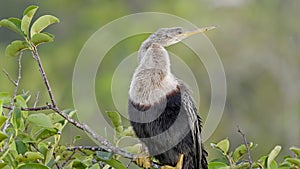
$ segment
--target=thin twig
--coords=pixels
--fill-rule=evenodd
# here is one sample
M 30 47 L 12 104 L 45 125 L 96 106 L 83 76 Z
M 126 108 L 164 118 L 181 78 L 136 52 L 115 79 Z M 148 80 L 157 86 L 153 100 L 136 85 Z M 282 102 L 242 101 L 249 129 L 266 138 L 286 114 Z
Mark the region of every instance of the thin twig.
M 35 101 L 33 107 L 36 108 L 37 102 L 38 104 L 39 94 L 39 90 L 36 94 Z
M 27 108 L 21 107 L 21 111 L 38 111 L 47 110 L 51 110 L 51 106 L 47 105 L 46 106 L 34 107 Z M 13 110 L 13 107 L 9 106 L 3 105 L 3 108 L 10 110 Z
M 57 169 L 63 169 L 62 166 L 61 168 L 57 162 L 55 162 L 55 165 Z M 56 159 L 56 153 L 54 151 L 53 154 L 54 159 Z
M 15 79 L 14 81 L 13 79 L 5 69 L 3 67 L 2 71 L 7 77 L 14 85 L 15 87 L 16 85 Z
M 76 150 L 82 150 L 82 149 L 94 151 L 106 151 L 105 148 L 104 148 L 100 146 L 69 146 L 71 147 L 67 147 L 67 150 L 71 151 Z
M 21 78 L 21 74 L 22 66 L 21 62 L 22 60 L 22 54 L 24 53 L 20 52 L 18 56 L 18 75 L 17 80 L 14 81 L 15 86 L 14 91 L 10 105 L 11 109 L 9 111 L 7 115 L 7 117 L 11 117 L 11 115 L 15 106 L 14 107 L 15 98 L 17 94 L 18 89 Z M 5 131 L 10 124 L 10 120 L 9 120 L 10 118 L 7 119 L 5 123 L 2 131 L 5 132 Z M 10 77 L 9 75 L 8 77 Z
M 133 160 L 132 158 L 126 166 L 126 168 L 129 168 L 133 161 Z
M 252 161 L 250 151 L 247 140 L 246 141 L 246 136 L 245 135 L 241 130 L 238 124 L 237 129 L 238 127 L 238 132 L 242 135 L 243 141 L 245 145 L 247 153 L 247 156 L 249 164 L 249 168 L 252 169 L 253 162 Z
M 229 165 L 230 169 L 234 168 L 233 167 L 233 163 L 232 160 L 230 156 L 226 154 L 225 156 L 229 162 Z
M 61 166 L 63 168 L 64 168 L 66 164 L 70 161 L 75 154 L 76 150 L 73 150 L 71 155 L 67 158 Z

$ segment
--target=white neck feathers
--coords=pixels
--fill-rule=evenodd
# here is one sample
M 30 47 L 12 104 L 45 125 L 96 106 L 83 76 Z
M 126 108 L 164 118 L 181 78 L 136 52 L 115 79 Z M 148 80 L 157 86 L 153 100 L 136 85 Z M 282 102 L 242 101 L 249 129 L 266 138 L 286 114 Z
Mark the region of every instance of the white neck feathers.
M 176 78 L 171 74 L 170 69 L 170 63 L 169 56 L 166 50 L 160 45 L 154 43 L 147 49 L 143 57 L 141 59 L 139 55 L 139 65 L 135 71 L 132 80 L 130 87 L 129 94 L 130 100 L 137 104 L 144 105 L 151 105 L 158 102 L 165 97 L 172 91 L 177 89 L 178 82 Z

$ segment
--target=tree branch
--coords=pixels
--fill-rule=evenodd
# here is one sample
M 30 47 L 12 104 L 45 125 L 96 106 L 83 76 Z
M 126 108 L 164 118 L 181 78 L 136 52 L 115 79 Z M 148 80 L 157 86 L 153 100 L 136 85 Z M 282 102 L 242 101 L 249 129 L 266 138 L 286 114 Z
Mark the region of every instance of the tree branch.
M 82 149 L 94 151 L 106 151 L 105 148 L 104 148 L 100 146 L 69 146 L 71 147 L 67 147 L 67 150 L 71 151 L 78 150 L 82 150 Z
M 56 103 L 53 93 L 48 80 L 45 72 L 41 62 L 40 58 L 38 54 L 37 48 L 35 47 L 34 46 L 32 53 L 35 60 L 37 61 L 40 73 L 41 73 L 43 80 L 48 92 L 49 96 L 51 100 L 52 106 L 55 107 L 57 106 Z
M 15 87 L 16 85 L 15 79 L 14 81 L 13 79 L 5 69 L 3 67 L 2 71 L 7 77 L 9 80 L 10 81 L 14 84 Z
M 27 108 L 21 107 L 21 110 L 24 111 L 38 111 L 47 110 L 51 110 L 51 106 L 49 105 L 45 105 L 47 106 L 33 107 Z M 10 110 L 13 110 L 13 107 L 9 106 L 3 105 L 3 108 Z
M 250 151 L 247 140 L 246 141 L 246 136 L 245 135 L 241 130 L 238 124 L 237 129 L 238 127 L 238 131 L 241 135 L 243 139 L 243 141 L 245 145 L 247 153 L 247 156 L 249 164 L 249 169 L 252 169 L 253 162 L 252 161 Z
M 18 89 L 21 78 L 21 74 L 22 66 L 21 62 L 22 60 L 22 54 L 24 53 L 20 52 L 18 56 L 18 76 L 16 81 L 12 80 L 12 79 L 7 72 L 6 72 L 9 79 L 13 82 L 15 86 L 14 91 L 10 105 L 11 109 L 9 111 L 7 115 L 9 117 L 6 121 L 5 123 L 2 131 L 5 132 L 5 131 L 10 124 L 10 120 L 9 120 L 13 111 L 14 107 L 15 107 L 14 102 L 15 102 L 15 98 L 17 94 Z

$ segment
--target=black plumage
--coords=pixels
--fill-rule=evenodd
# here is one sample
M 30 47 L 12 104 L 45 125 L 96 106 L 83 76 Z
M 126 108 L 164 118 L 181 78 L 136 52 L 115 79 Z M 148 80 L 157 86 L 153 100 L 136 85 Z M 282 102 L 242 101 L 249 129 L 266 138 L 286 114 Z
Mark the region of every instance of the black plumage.
M 130 119 L 134 119 L 131 123 L 136 134 L 146 145 L 148 149 L 151 156 L 154 155 L 155 158 L 159 160 L 162 165 L 167 165 L 176 166 L 178 159 L 180 154 L 184 154 L 184 160 L 183 169 L 207 169 L 207 163 L 206 158 L 207 154 L 202 145 L 200 140 L 194 140 L 192 135 L 199 135 L 201 131 L 192 131 L 189 127 L 188 114 L 182 104 L 182 92 L 188 92 L 185 86 L 180 85 L 170 93 L 163 99 L 161 101 L 150 106 L 147 106 L 136 104 L 129 100 L 129 107 L 128 107 Z M 157 153 L 164 149 L 168 141 L 169 142 L 176 142 L 177 139 L 182 139 L 170 149 L 162 153 L 158 154 Z M 174 124 L 175 120 L 179 120 L 180 122 L 179 126 L 176 127 L 177 131 L 175 132 L 171 130 L 167 130 Z M 166 138 L 154 137 L 164 132 L 170 132 L 162 136 L 168 135 L 172 137 Z M 156 118 L 153 121 L 144 123 L 136 122 L 134 121 L 146 121 L 150 118 Z M 196 123 L 200 126 L 201 120 L 198 115 Z M 199 141 L 201 147 L 194 147 L 199 144 L 195 141 Z M 173 136 L 177 133 L 180 133 L 180 136 Z M 197 111 L 195 107 L 193 107 L 193 111 Z M 156 119 L 158 113 L 162 113 Z M 178 118 L 180 111 L 182 114 Z M 146 117 L 147 115 L 152 117 Z M 181 129 L 181 131 L 177 130 Z

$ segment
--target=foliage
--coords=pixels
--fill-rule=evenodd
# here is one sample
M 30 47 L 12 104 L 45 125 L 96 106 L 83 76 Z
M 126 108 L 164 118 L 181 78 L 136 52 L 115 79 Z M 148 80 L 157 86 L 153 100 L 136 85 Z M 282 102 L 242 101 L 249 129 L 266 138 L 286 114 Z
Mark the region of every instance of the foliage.
M 45 28 L 54 23 L 58 23 L 59 19 L 54 16 L 50 15 L 46 15 L 42 16 L 35 21 L 30 28 L 31 21 L 34 16 L 34 15 L 38 8 L 37 6 L 28 6 L 30 7 L 26 8 L 23 15 L 22 20 L 18 18 L 14 18 L 4 19 L 0 21 L 0 27 L 3 26 L 17 33 L 22 37 L 25 39 L 23 41 L 19 40 L 17 40 L 13 41 L 10 45 L 8 45 L 5 52 L 7 56 L 12 56 L 12 57 L 16 56 L 22 51 L 27 49 L 31 50 L 42 43 L 51 42 L 53 41 L 54 36 L 51 34 L 46 32 L 42 33 L 41 33 Z
M 209 169 L 246 169 L 250 167 L 249 159 L 245 158 L 251 152 L 247 152 L 245 144 L 242 144 L 236 148 L 229 152 L 230 144 L 229 139 L 225 139 L 215 144 L 211 142 L 211 146 L 219 153 L 219 157 L 209 162 Z M 295 169 L 300 168 L 300 148 L 294 147 L 289 148 L 293 152 L 293 156 L 285 156 L 283 161 L 279 162 L 276 158 L 281 150 L 281 146 L 276 145 L 273 150 L 271 150 L 269 154 L 261 156 L 258 160 L 253 162 L 252 168 L 261 169 Z M 250 151 L 257 147 L 257 145 L 251 142 L 247 144 L 250 150 Z
M 28 168 L 41 169 L 53 168 L 55 166 L 58 168 L 91 168 L 96 169 L 101 167 L 108 168 L 111 166 L 120 169 L 127 169 L 124 165 L 116 159 L 120 158 L 111 152 L 101 150 L 97 151 L 85 150 L 85 146 L 78 151 L 74 147 L 75 142 L 81 138 L 77 135 L 69 146 L 59 144 L 63 130 L 69 121 L 61 116 L 56 112 L 46 113 L 42 110 L 51 110 L 55 103 L 51 97 L 52 105 L 48 104 L 42 108 L 37 108 L 33 105 L 28 106 L 28 102 L 31 98 L 29 92 L 18 95 L 15 92 L 12 97 L 6 92 L 0 92 L 0 124 L 2 131 L 0 134 L 0 168 L 13 168 L 24 169 Z M 14 18 L 4 19 L 0 21 L 0 26 L 10 29 L 20 35 L 25 40 L 16 40 L 7 46 L 5 53 L 9 57 L 14 57 L 19 55 L 19 62 L 21 62 L 22 50 L 30 50 L 37 61 L 39 59 L 36 48 L 40 44 L 54 41 L 54 36 L 49 33 L 42 31 L 51 24 L 59 22 L 59 19 L 51 15 L 46 15 L 39 17 L 31 26 L 31 21 L 38 8 L 37 6 L 29 6 L 24 12 L 22 19 Z M 113 126 L 116 128 L 115 142 L 116 146 L 122 138 L 133 135 L 132 127 L 123 127 L 120 115 L 115 112 L 106 112 L 112 121 Z M 61 112 L 71 118 L 76 112 L 68 109 Z M 18 90 L 19 81 L 21 77 L 20 73 L 17 82 L 11 79 L 15 86 L 15 91 Z M 39 65 L 42 76 L 46 82 L 46 77 L 43 73 L 42 66 Z M 19 64 L 19 73 L 22 70 Z

